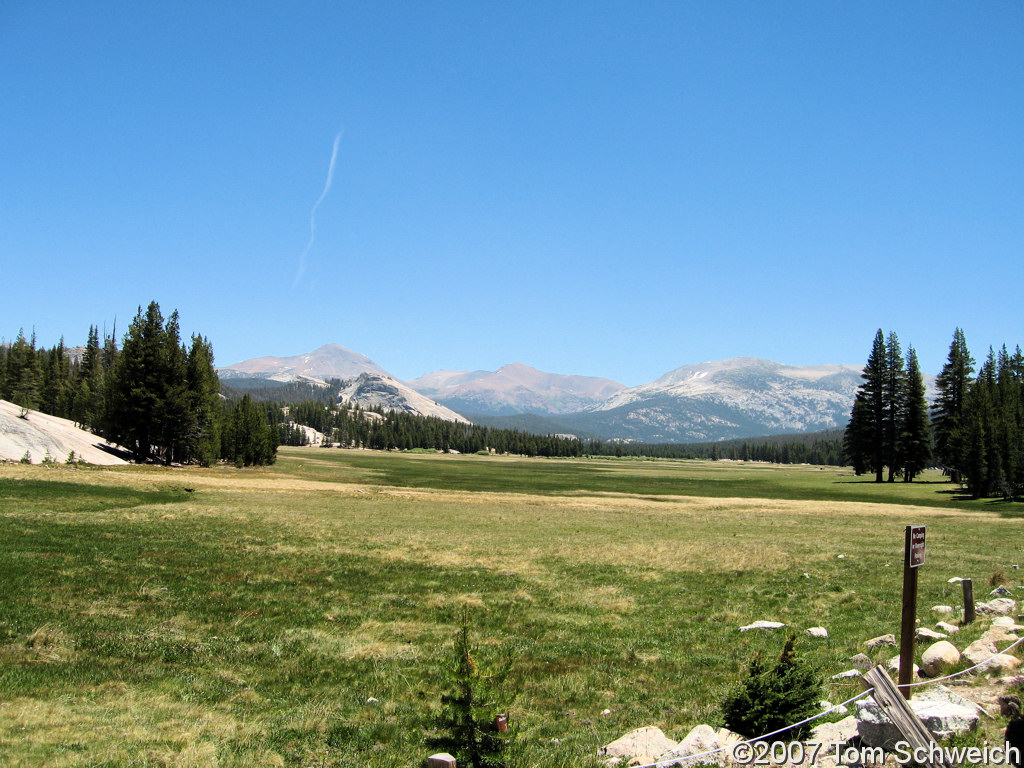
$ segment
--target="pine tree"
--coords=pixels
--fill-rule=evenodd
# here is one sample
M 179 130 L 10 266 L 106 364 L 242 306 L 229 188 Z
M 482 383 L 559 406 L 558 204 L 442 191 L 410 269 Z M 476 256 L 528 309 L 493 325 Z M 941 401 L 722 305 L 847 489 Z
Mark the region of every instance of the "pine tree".
M 34 332 L 30 341 L 26 339 L 22 329 L 7 354 L 6 379 L 6 390 L 3 398 L 21 406 L 24 411 L 37 409 L 39 405 L 39 378 Z
M 906 408 L 900 441 L 902 458 L 901 463 L 905 482 L 910 482 L 929 465 L 932 453 L 931 432 L 925 388 L 916 353 L 913 347 L 908 347 L 906 362 Z
M 722 706 L 726 727 L 745 736 L 754 737 L 771 732 L 803 720 L 819 711 L 822 692 L 821 679 L 812 667 L 797 657 L 794 649 L 795 635 L 790 635 L 775 665 L 771 667 L 765 667 L 758 654 L 750 664 L 748 675 L 727 697 Z M 810 731 L 810 723 L 786 732 L 785 738 L 799 740 Z
M 140 307 L 125 336 L 120 354 L 115 364 L 108 402 L 109 430 L 107 437 L 131 450 L 137 463 L 148 459 L 161 431 L 160 412 L 162 405 L 161 394 L 164 387 L 163 377 L 165 373 L 161 349 L 164 337 L 163 319 L 157 303 L 151 301 L 144 316 Z
M 215 370 L 212 346 L 208 340 L 198 335 L 193 335 L 191 348 L 188 354 L 186 377 L 193 432 L 189 437 L 189 455 L 203 466 L 208 466 L 218 459 L 220 446 L 220 388 L 219 379 Z
M 844 433 L 843 442 L 844 461 L 852 466 L 855 475 L 859 476 L 871 470 L 872 466 L 873 447 L 871 436 L 870 411 L 866 395 L 859 391 L 856 395 L 851 412 L 851 416 Z
M 885 429 L 887 410 L 886 403 L 887 379 L 887 353 L 885 339 L 882 330 L 878 328 L 868 360 L 862 374 L 863 382 L 858 389 L 844 441 L 847 452 L 855 468 L 874 472 L 876 482 L 883 482 L 883 470 L 886 462 Z
M 441 697 L 442 709 L 437 722 L 439 734 L 428 739 L 430 747 L 445 750 L 456 758 L 457 764 L 477 768 L 501 768 L 504 764 L 498 760 L 509 744 L 510 732 L 501 733 L 496 729 L 494 717 L 498 714 L 494 693 L 495 683 L 500 683 L 507 672 L 489 677 L 482 675 L 473 656 L 469 632 L 468 614 L 463 612 L 460 630 L 455 641 L 453 663 L 448 672 L 451 689 Z
M 974 361 L 970 356 L 962 330 L 958 326 L 954 333 L 947 361 L 936 380 L 937 394 L 932 414 L 936 456 L 953 482 L 961 482 L 962 469 L 966 458 L 966 427 L 963 420 L 965 402 L 972 379 Z
M 246 393 L 233 409 L 229 427 L 225 431 L 225 435 L 229 442 L 225 447 L 225 457 L 233 461 L 237 467 L 270 464 L 275 460 L 278 441 L 278 427 L 269 425 L 263 412 L 252 400 L 250 395 Z
M 901 462 L 902 452 L 900 442 L 906 416 L 906 372 L 898 338 L 896 332 L 889 332 L 885 348 L 885 367 L 883 381 L 884 420 L 883 425 L 883 452 L 885 464 L 888 468 L 888 481 L 893 482 L 896 476 L 901 470 Z

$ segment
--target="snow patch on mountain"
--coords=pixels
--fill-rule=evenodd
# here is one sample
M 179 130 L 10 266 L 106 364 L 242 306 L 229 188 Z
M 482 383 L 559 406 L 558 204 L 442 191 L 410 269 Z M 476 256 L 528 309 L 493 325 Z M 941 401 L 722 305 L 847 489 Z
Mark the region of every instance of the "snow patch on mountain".
M 225 379 L 242 377 L 265 378 L 283 382 L 299 381 L 322 382 L 332 378 L 345 380 L 354 378 L 363 373 L 372 373 L 389 377 L 388 372 L 368 357 L 338 344 L 325 344 L 312 352 L 288 357 L 269 356 L 250 359 L 219 369 L 220 376 Z

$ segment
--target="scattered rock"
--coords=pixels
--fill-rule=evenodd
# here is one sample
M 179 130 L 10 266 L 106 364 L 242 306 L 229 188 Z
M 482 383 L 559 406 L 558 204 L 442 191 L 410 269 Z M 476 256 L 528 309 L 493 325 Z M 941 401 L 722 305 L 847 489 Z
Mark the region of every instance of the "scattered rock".
M 858 678 L 862 676 L 862 672 L 857 669 L 852 669 L 833 675 L 831 679 L 836 680 L 849 679 L 854 678 Z
M 848 707 L 841 705 L 837 706 L 826 700 L 824 700 L 819 703 L 823 713 L 836 714 L 846 714 L 848 711 Z
M 822 744 L 844 744 L 858 734 L 857 718 L 853 714 L 835 723 L 824 723 L 815 727 L 811 733 L 810 741 Z
M 973 642 L 963 651 L 962 655 L 970 661 L 972 665 L 979 664 L 998 653 L 998 650 L 992 640 L 983 637 Z
M 938 677 L 946 670 L 960 662 L 961 655 L 958 649 L 951 643 L 945 640 L 940 640 L 925 650 L 921 658 L 921 669 L 926 676 L 933 677 Z
M 857 668 L 867 670 L 873 667 L 874 663 L 870 657 L 863 653 L 859 653 L 849 659 Z
M 701 764 L 724 765 L 726 755 L 724 750 L 711 755 L 705 754 L 723 748 L 717 731 L 706 724 L 697 726 L 689 732 L 682 742 L 669 751 L 657 757 L 657 762 L 663 762 L 679 758 L 673 765 L 682 768 L 687 768 Z M 702 757 L 686 760 L 697 755 L 702 755 Z
M 975 712 L 980 716 L 990 717 L 986 711 L 978 704 L 963 697 L 941 684 L 937 684 L 915 690 L 914 697 L 921 700 L 936 701 L 943 701 L 962 706 Z
M 740 631 L 757 630 L 763 629 L 768 630 L 781 628 L 786 626 L 784 623 L 772 621 L 758 620 L 747 626 L 740 627 Z
M 936 625 L 936 629 L 949 635 L 957 634 L 960 630 L 960 627 L 956 625 L 946 622 L 938 622 Z
M 900 668 L 900 657 L 897 655 L 888 661 L 887 667 L 894 675 L 898 675 Z M 912 679 L 918 678 L 920 675 L 920 669 L 918 665 L 914 663 L 913 670 Z
M 1017 610 L 1017 603 L 1013 599 L 1004 597 L 998 597 L 986 603 L 978 603 L 976 606 L 976 612 L 980 614 L 995 615 L 1009 615 L 1013 613 Z
M 807 629 L 805 633 L 807 637 L 818 638 L 828 638 L 829 636 L 827 629 L 823 627 L 813 627 Z
M 977 727 L 979 717 L 976 712 L 966 707 L 944 701 L 938 701 L 915 698 L 909 702 L 916 715 L 936 738 L 945 738 L 956 733 L 962 733 L 973 730 Z M 864 744 L 889 749 L 904 738 L 873 699 L 869 697 L 857 703 L 858 734 Z
M 1024 630 L 1024 626 L 1019 625 L 1014 619 L 1009 616 L 998 616 L 993 619 L 992 624 L 992 628 L 1000 628 L 1008 633 L 1012 633 Z
M 1003 626 L 997 626 L 993 625 L 983 634 L 981 639 L 987 640 L 996 644 L 1007 643 L 1017 640 L 1018 636 Z
M 837 555 L 837 559 L 845 559 L 847 555 L 843 554 L 839 554 L 841 555 Z
M 891 646 L 895 647 L 897 643 L 895 635 L 890 633 L 885 635 L 874 638 L 866 642 L 866 646 L 870 649 L 886 646 Z
M 999 597 L 1012 595 L 1012 591 L 1004 585 L 1000 585 L 990 592 L 990 596 Z
M 611 743 L 600 748 L 597 753 L 603 757 L 626 759 L 637 759 L 642 763 L 653 763 L 659 756 L 676 748 L 678 744 L 665 736 L 661 729 L 653 726 L 648 726 L 631 731 Z
M 1021 666 L 1021 660 L 1016 657 L 1009 654 L 1001 653 L 991 658 L 986 664 L 980 668 L 980 671 L 997 673 L 999 675 L 1004 675 L 1015 670 Z
M 943 615 L 948 615 L 954 613 L 954 609 L 952 606 L 944 605 L 936 605 L 931 608 L 931 611 Z
M 376 698 L 371 696 L 366 700 L 366 704 L 374 704 L 379 703 L 379 700 Z
M 915 638 L 918 640 L 941 640 L 947 638 L 949 635 L 935 631 L 925 627 L 918 627 L 915 632 Z
M 606 716 L 612 714 L 611 710 L 609 709 L 605 709 L 599 714 L 602 716 Z

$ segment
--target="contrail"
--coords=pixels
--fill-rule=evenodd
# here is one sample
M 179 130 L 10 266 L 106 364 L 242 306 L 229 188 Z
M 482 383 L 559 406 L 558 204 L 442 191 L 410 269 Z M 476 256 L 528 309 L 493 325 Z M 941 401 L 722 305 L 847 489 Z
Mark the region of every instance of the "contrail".
M 322 192 L 312 208 L 310 216 L 310 238 L 301 256 L 298 271 L 293 281 L 292 288 L 295 288 L 305 272 L 306 264 L 306 258 L 315 241 L 315 216 L 318 208 L 331 189 L 340 140 L 344 131 L 339 131 L 335 136 L 325 185 Z

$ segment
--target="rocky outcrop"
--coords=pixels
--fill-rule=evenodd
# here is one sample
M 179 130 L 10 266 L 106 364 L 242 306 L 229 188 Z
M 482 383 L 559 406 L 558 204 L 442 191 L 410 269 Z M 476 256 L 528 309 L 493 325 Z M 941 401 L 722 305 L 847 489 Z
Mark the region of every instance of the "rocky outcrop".
M 370 373 L 364 373 L 339 392 L 339 402 L 349 404 L 354 403 L 364 407 L 379 407 L 386 411 L 401 412 L 425 416 L 431 416 L 450 421 L 469 424 L 468 420 L 462 416 L 420 394 L 393 378 Z

